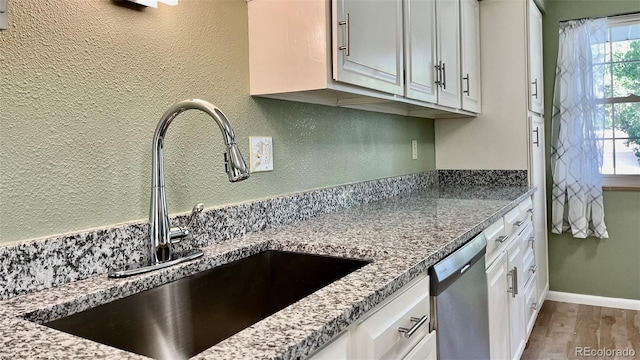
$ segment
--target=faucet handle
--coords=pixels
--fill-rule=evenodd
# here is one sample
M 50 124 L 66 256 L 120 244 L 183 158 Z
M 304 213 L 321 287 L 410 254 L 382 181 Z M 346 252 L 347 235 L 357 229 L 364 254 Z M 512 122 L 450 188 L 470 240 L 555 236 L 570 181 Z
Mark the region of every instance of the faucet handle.
M 170 238 L 172 244 L 178 243 L 186 236 L 190 235 L 191 231 L 191 227 L 195 221 L 198 215 L 203 211 L 204 205 L 203 203 L 197 203 L 193 208 L 187 225 L 183 227 L 181 226 L 171 227 L 170 232 Z
M 190 216 L 189 221 L 186 227 L 190 229 L 192 225 L 195 221 L 198 215 L 202 212 L 204 208 L 204 204 L 202 203 L 196 203 L 193 208 Z

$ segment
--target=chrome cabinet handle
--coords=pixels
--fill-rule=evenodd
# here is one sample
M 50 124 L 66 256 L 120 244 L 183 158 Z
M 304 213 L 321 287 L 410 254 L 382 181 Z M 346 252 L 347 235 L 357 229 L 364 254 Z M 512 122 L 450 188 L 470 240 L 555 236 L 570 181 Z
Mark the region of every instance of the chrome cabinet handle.
M 516 221 L 514 224 L 514 225 L 519 227 L 520 226 L 524 224 L 524 221 Z
M 514 275 L 514 271 L 513 269 L 508 271 L 507 276 L 511 278 L 511 285 L 508 289 L 507 292 L 513 295 L 511 296 L 514 297 L 515 297 L 514 284 L 513 279 Z
M 402 327 L 398 328 L 398 331 L 403 334 L 404 337 L 407 338 L 411 337 L 428 319 L 428 318 L 427 314 L 419 318 L 413 317 L 410 318 L 411 322 L 415 322 L 414 323 L 410 328 L 406 328 Z
M 534 265 L 530 267 L 530 270 L 534 275 L 537 271 L 538 266 L 536 265 Z
M 517 267 L 514 267 L 514 274 L 513 279 L 514 285 L 514 293 L 513 297 L 516 297 L 514 296 L 518 295 L 518 280 Z
M 535 133 L 535 142 L 534 140 L 533 145 L 537 145 L 535 146 L 538 147 L 540 146 L 539 141 L 539 129 L 537 126 L 535 130 L 532 131 Z
M 442 63 L 441 67 L 442 71 L 442 86 L 446 91 L 446 68 L 445 63 Z
M 339 46 L 339 50 L 345 50 L 345 54 L 346 56 L 350 56 L 350 49 L 349 42 L 350 38 L 349 23 L 349 13 L 347 13 L 345 19 L 345 20 L 337 22 L 340 26 L 345 26 L 345 29 L 343 33 L 344 37 L 344 44 L 343 46 Z
M 504 243 L 508 238 L 508 236 L 499 236 L 495 241 L 499 243 Z
M 533 214 L 535 212 L 534 209 L 535 208 L 529 208 L 527 211 L 528 213 Z
M 533 310 L 537 310 L 538 309 L 538 305 L 535 301 L 534 303 L 530 304 L 530 308 Z
M 538 99 L 538 83 L 537 78 L 531 83 L 534 85 L 535 89 L 535 93 L 531 95 L 534 97 L 537 99 Z
M 436 70 L 436 79 L 435 84 L 439 86 L 441 86 L 442 85 L 441 76 L 442 63 L 440 60 L 437 65 L 433 65 Z
M 463 91 L 463 93 L 466 93 L 468 97 L 469 95 L 470 97 L 470 91 L 469 74 L 467 73 L 465 77 L 464 76 L 463 81 L 466 81 L 466 90 Z
M 534 236 L 532 236 L 528 238 L 528 240 L 531 244 L 531 247 L 534 248 L 534 243 L 535 245 L 536 237 Z
M 517 267 L 514 267 L 513 269 L 509 271 L 507 275 L 512 277 L 511 278 L 511 287 L 506 291 L 511 294 L 513 299 L 514 298 L 515 298 L 518 293 L 517 269 Z

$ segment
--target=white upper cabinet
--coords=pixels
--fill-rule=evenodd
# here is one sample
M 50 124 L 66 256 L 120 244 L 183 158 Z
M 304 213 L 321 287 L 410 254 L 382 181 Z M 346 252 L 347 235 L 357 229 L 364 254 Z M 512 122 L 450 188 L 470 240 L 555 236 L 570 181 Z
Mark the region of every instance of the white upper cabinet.
M 544 111 L 543 80 L 543 59 L 542 20 L 542 14 L 535 4 L 533 0 L 529 0 L 528 3 L 528 61 L 529 83 L 529 110 L 538 114 L 543 115 Z
M 477 0 L 460 0 L 460 18 L 461 40 L 461 72 L 462 82 L 461 86 L 462 90 L 462 109 L 477 113 L 481 113 L 481 87 L 480 64 L 480 43 L 479 4 Z
M 436 0 L 437 28 L 437 52 L 438 56 L 437 73 L 437 84 L 439 85 L 438 104 L 454 108 L 460 108 L 461 103 L 460 88 L 460 14 L 459 0 Z
M 250 87 L 251 95 L 427 118 L 460 118 L 476 116 L 475 110 L 462 110 L 461 102 L 460 47 L 460 0 L 254 0 L 247 2 L 248 12 Z M 479 89 L 470 93 L 479 96 Z M 478 48 L 475 43 L 471 52 Z
M 436 74 L 437 57 L 436 52 L 436 17 L 434 0 L 404 0 L 405 51 L 406 77 L 406 97 L 433 103 L 437 103 L 438 88 Z
M 398 0 L 372 1 L 351 0 L 334 0 L 332 25 L 335 38 L 333 45 L 334 69 L 333 74 L 334 80 L 399 95 L 404 95 L 402 38 L 403 34 L 402 2 Z
M 461 49 L 461 44 L 465 47 L 461 40 L 460 24 L 461 18 L 459 0 L 404 0 L 405 32 L 405 45 L 406 97 L 435 103 L 439 105 L 457 109 L 461 109 L 461 92 L 460 59 L 461 53 L 466 53 L 465 49 Z M 473 55 L 469 59 L 469 66 L 473 68 L 472 61 L 479 61 L 479 57 L 476 53 L 479 44 L 477 31 L 475 29 L 472 39 L 466 39 L 472 48 Z M 477 20 L 473 20 L 473 29 L 478 24 Z M 477 112 L 475 108 L 468 111 Z M 469 0 L 476 4 L 477 0 Z M 473 70 L 474 75 L 479 71 Z M 479 96 L 479 89 L 475 95 Z

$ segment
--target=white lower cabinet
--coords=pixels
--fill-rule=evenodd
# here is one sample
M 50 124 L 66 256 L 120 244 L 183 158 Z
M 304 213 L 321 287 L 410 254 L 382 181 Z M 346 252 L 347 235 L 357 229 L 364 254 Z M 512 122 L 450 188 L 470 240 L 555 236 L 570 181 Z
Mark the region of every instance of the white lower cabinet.
M 350 335 L 348 331 L 343 333 L 335 338 L 328 344 L 318 350 L 309 357 L 309 359 L 318 360 L 345 360 L 351 358 L 349 351 L 350 339 Z
M 526 345 L 524 304 L 523 283 L 523 258 L 521 241 L 517 238 L 513 238 L 507 246 L 508 266 L 509 269 L 508 274 L 508 292 L 507 296 L 509 305 L 509 311 L 510 319 L 509 323 L 510 345 L 510 358 L 515 360 L 519 359 Z
M 436 341 L 436 333 L 437 332 L 433 331 L 427 335 L 413 348 L 409 354 L 402 359 L 404 360 L 437 360 Z
M 487 241 L 486 272 L 489 302 L 489 326 L 491 359 L 519 359 L 523 352 L 529 335 L 533 327 L 538 312 L 537 297 L 537 273 L 538 265 L 536 257 L 536 247 L 531 220 L 532 210 L 532 203 L 531 198 L 527 198 L 502 218 L 484 230 Z
M 533 329 L 535 322 L 538 308 L 537 301 L 536 282 L 533 278 L 525 287 L 524 293 L 525 299 L 525 329 L 527 337 L 528 337 Z
M 429 332 L 430 326 L 429 279 L 426 273 L 421 275 L 374 308 L 368 312 L 328 344 L 311 355 L 309 359 L 317 360 L 322 359 L 372 359 L 436 359 L 436 350 L 435 331 Z
M 509 323 L 510 319 L 508 311 L 505 310 L 509 308 L 509 302 L 508 297 L 504 294 L 508 294 L 508 272 L 507 255 L 503 251 L 486 270 L 488 291 L 489 317 L 490 359 L 509 359 L 510 350 L 509 335 L 510 328 Z

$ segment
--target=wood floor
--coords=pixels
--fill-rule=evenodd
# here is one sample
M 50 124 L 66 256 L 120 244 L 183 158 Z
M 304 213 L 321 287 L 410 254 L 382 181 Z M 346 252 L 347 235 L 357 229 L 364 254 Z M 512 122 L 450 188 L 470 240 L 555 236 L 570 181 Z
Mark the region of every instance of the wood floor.
M 618 359 L 623 360 L 640 359 L 640 311 L 626 310 L 550 301 L 546 300 L 541 309 L 521 360 L 540 359 L 560 360 L 565 359 Z M 621 351 L 616 356 L 615 350 Z

